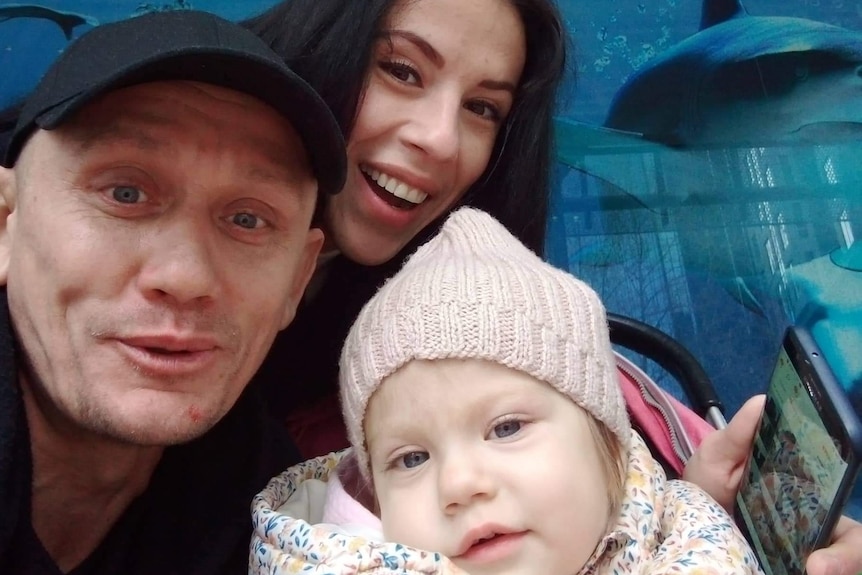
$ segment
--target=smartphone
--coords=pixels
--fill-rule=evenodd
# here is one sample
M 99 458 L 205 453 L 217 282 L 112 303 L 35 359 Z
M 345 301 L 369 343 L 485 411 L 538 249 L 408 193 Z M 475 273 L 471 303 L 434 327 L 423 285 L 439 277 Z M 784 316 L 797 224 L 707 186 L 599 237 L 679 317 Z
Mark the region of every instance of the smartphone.
M 792 326 L 786 331 L 769 384 L 766 403 L 737 499 L 737 519 L 757 554 L 766 575 L 802 575 L 807 558 L 813 550 L 828 544 L 832 532 L 856 480 L 862 458 L 862 422 L 808 330 Z

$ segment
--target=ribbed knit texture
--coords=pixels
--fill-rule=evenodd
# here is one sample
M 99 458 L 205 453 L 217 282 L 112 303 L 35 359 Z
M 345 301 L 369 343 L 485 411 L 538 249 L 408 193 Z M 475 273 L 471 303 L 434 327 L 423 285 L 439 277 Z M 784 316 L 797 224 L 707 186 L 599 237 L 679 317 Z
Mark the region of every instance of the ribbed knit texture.
M 587 284 L 541 260 L 488 214 L 469 207 L 453 211 L 436 236 L 420 248 L 365 306 L 348 334 L 340 360 L 340 386 L 343 412 L 348 434 L 364 473 L 369 473 L 363 423 L 368 401 L 384 379 L 413 359 L 475 358 L 499 363 L 547 382 L 607 425 L 626 450 L 630 428 L 615 366 L 604 308 L 597 295 Z

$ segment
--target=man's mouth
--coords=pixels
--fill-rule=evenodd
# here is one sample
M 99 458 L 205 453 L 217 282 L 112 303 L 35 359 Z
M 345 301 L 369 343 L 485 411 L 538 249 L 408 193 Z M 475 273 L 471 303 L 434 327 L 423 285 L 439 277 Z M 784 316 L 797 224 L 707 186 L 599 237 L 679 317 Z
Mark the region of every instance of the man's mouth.
M 119 338 L 126 344 L 145 350 L 150 353 L 169 355 L 186 355 L 210 351 L 219 346 L 217 342 L 213 337 L 196 337 L 188 336 L 184 337 L 173 335 L 155 335 L 147 336 L 143 335 L 133 336 L 132 335 Z
M 180 377 L 193 375 L 211 367 L 219 356 L 221 348 L 218 341 L 212 336 L 142 335 L 125 335 L 112 340 L 119 344 L 118 348 L 126 359 L 132 363 L 139 371 L 152 377 Z
M 399 180 L 392 176 L 373 168 L 363 165 L 359 167 L 371 187 L 379 197 L 394 207 L 400 209 L 412 209 L 426 201 L 428 194 Z
M 192 354 L 196 352 L 189 350 L 173 350 L 164 348 L 156 347 L 143 347 L 142 349 L 149 353 L 157 355 L 173 356 L 180 357 Z

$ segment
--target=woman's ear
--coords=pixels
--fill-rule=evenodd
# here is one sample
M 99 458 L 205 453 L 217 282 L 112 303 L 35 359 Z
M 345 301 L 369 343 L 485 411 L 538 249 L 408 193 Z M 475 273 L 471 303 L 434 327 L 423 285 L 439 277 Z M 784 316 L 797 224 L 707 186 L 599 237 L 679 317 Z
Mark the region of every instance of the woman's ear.
M 13 223 L 16 195 L 17 194 L 15 172 L 12 168 L 0 167 L 0 285 L 6 286 L 11 253 L 11 230 Z

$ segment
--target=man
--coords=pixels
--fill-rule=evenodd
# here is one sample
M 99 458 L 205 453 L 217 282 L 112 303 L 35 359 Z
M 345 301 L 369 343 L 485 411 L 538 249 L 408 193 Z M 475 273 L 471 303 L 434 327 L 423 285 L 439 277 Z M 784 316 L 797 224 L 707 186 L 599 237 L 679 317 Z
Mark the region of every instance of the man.
M 0 382 L 0 573 L 245 573 L 247 565 L 251 498 L 271 477 L 295 461 L 293 449 L 265 421 L 251 392 L 242 393 L 278 332 L 291 321 L 322 244 L 322 231 L 309 228 L 318 191 L 334 193 L 342 187 L 345 171 L 344 147 L 337 124 L 320 98 L 251 33 L 210 14 L 180 11 L 154 14 L 96 28 L 68 47 L 30 96 L 11 135 L 0 173 Z

